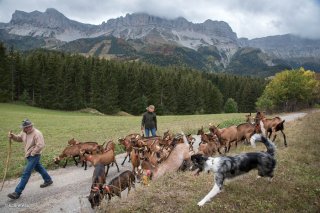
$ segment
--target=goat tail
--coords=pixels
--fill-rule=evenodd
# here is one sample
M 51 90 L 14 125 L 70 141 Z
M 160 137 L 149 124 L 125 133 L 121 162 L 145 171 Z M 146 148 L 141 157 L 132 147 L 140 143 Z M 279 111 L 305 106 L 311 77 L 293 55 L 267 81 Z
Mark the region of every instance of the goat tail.
M 276 148 L 273 142 L 272 142 L 264 136 L 261 136 L 261 142 L 266 146 L 267 150 L 268 153 L 272 156 L 276 155 L 275 154 Z
M 282 120 L 281 122 L 276 125 L 275 130 L 277 131 L 285 129 L 284 128 L 284 124 L 285 120 Z
M 185 132 L 181 132 L 183 138 L 184 144 L 185 144 L 189 146 L 189 143 L 184 133 Z

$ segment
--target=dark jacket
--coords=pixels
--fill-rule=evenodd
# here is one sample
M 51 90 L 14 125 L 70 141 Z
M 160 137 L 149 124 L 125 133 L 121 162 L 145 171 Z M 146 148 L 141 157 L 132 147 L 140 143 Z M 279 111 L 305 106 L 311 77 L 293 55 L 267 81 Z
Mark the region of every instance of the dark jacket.
M 143 116 L 141 126 L 145 128 L 150 129 L 154 128 L 157 129 L 157 123 L 156 114 L 154 112 L 150 112 L 148 111 L 143 114 Z

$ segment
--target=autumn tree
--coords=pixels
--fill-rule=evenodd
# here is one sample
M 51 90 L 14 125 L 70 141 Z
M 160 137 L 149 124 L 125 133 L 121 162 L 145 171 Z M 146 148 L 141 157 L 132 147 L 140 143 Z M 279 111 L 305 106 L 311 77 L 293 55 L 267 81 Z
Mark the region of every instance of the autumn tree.
M 292 70 L 286 70 L 276 74 L 274 78 L 269 82 L 264 91 L 262 95 L 256 103 L 258 109 L 269 110 L 279 110 L 292 111 L 303 107 L 307 107 L 318 97 L 316 97 L 319 92 L 319 82 L 315 78 L 315 73 L 309 70 L 305 70 L 302 68 Z

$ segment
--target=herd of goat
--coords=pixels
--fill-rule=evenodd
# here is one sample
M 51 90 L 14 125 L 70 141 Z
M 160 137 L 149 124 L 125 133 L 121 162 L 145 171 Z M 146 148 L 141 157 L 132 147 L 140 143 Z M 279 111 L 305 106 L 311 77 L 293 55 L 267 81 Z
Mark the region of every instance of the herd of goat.
M 104 196 L 110 200 L 112 196 L 117 196 L 121 198 L 121 192 L 127 189 L 129 194 L 130 189 L 135 186 L 136 181 L 147 185 L 150 180 L 155 180 L 166 173 L 181 170 L 183 171 L 191 167 L 190 156 L 195 153 L 194 145 L 197 141 L 197 152 L 207 156 L 212 156 L 217 153 L 222 154 L 228 153 L 233 143 L 236 147 L 238 142 L 243 142 L 249 145 L 250 137 L 256 133 L 263 134 L 270 138 L 273 134 L 273 140 L 275 140 L 277 130 L 282 132 L 284 140 L 284 145 L 287 146 L 286 137 L 283 131 L 284 127 L 283 125 L 284 121 L 279 117 L 275 117 L 271 119 L 267 119 L 264 112 L 257 112 L 256 116 L 246 115 L 246 122 L 239 125 L 220 129 L 216 126 L 209 124 L 209 133 L 204 132 L 203 127 L 197 131 L 197 135 L 172 134 L 168 131 L 164 133 L 163 137 L 145 137 L 139 134 L 130 134 L 123 138 L 119 138 L 118 142 L 123 146 L 127 154 L 121 165 L 123 165 L 128 157 L 132 165 L 132 171 L 126 170 L 106 184 L 106 177 L 108 173 L 110 165 L 116 164 L 118 172 L 120 172 L 117 162 L 116 163 L 115 143 L 110 141 L 101 145 L 95 142 L 80 142 L 74 139 L 68 140 L 68 145 L 63 151 L 54 161 L 57 165 L 63 159 L 65 159 L 64 168 L 67 164 L 68 158 L 72 157 L 76 165 L 78 165 L 77 157 L 86 171 L 88 161 L 94 166 L 91 189 L 88 198 L 92 208 L 99 206 Z M 104 170 L 107 165 L 107 171 Z

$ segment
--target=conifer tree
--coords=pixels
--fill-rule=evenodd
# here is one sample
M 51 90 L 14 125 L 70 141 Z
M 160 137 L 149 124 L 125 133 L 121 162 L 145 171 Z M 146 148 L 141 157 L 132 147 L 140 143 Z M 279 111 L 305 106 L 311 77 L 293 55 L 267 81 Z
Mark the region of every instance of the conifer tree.
M 11 78 L 11 74 L 8 61 L 8 57 L 6 53 L 6 49 L 4 45 L 0 41 L 0 77 L 1 75 L 0 82 L 0 102 L 6 102 L 10 101 L 10 92 L 12 85 Z

